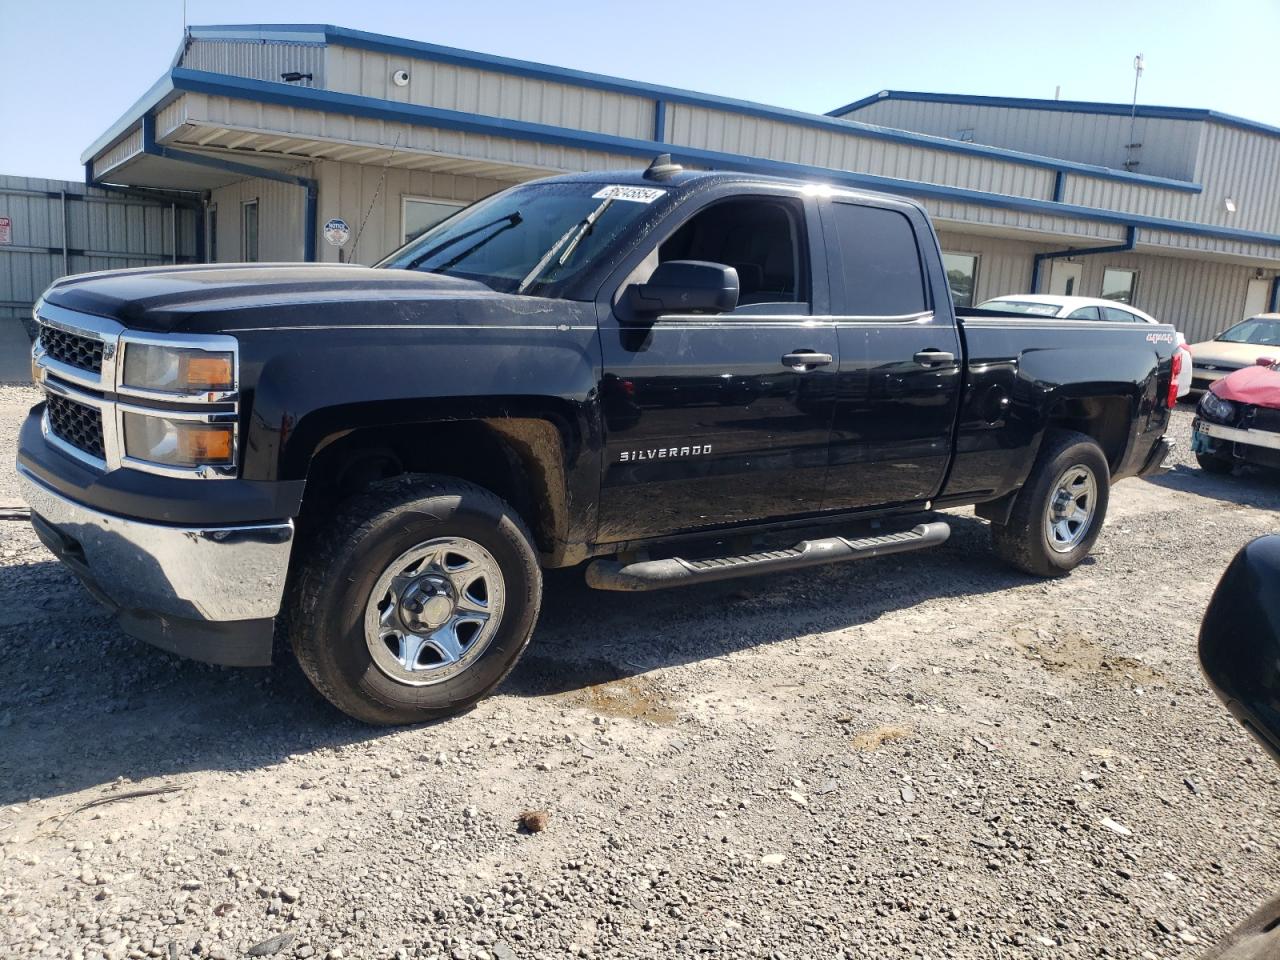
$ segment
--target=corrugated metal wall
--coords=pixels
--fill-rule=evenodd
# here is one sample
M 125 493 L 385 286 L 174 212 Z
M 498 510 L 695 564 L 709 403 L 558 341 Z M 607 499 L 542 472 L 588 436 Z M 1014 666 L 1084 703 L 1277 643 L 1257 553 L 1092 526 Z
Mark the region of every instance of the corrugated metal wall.
M 321 224 L 333 217 L 343 218 L 351 226 L 352 240 L 343 248 L 346 259 L 372 265 L 402 244 L 402 199 L 407 197 L 469 203 L 511 186 L 509 182 L 467 176 L 415 171 L 349 163 L 322 162 L 317 165 L 321 200 L 318 220 Z M 320 260 L 337 262 L 339 249 L 322 241 L 318 245 Z
M 1069 243 L 1077 245 L 1092 245 L 1110 240 L 1123 241 L 1125 230 L 1119 225 L 1008 209 L 932 198 L 918 198 L 932 216 L 943 222 L 957 222 L 981 225 L 999 230 L 1032 231 L 1059 238 L 1057 249 Z
M 304 255 L 305 191 L 302 187 L 273 180 L 253 178 L 212 190 L 207 215 L 210 230 L 216 230 L 216 256 L 218 262 L 241 262 L 245 256 L 242 247 L 243 203 L 254 200 L 258 201 L 259 262 L 300 262 Z M 300 176 L 312 176 L 312 164 L 304 164 L 290 171 Z
M 652 99 L 571 85 L 338 46 L 330 46 L 326 63 L 326 85 L 329 90 L 378 98 L 394 102 L 416 104 L 622 136 L 650 139 L 653 133 L 655 108 Z M 391 75 L 402 68 L 411 74 L 407 87 L 395 86 Z
M 1138 272 L 1136 306 L 1164 322 L 1173 324 L 1191 342 L 1209 339 L 1243 317 L 1248 283 L 1255 275 L 1255 269 L 1240 264 L 1179 257 L 1164 257 L 1138 252 L 1079 257 L 1082 270 L 1080 296 L 1099 296 L 1104 272 L 1109 266 Z M 961 229 L 939 230 L 939 240 L 944 252 L 969 254 L 979 256 L 975 303 L 997 296 L 1029 292 L 1034 254 L 1062 247 L 964 233 Z M 1052 264 L 1047 261 L 1042 268 L 1042 292 L 1047 289 Z M 1275 274 L 1264 272 L 1264 280 Z
M 142 152 L 143 144 L 142 130 L 140 126 L 121 139 L 93 161 L 93 174 L 95 178 L 102 177 L 109 171 L 131 157 Z
M 1243 318 L 1248 280 L 1254 276 L 1254 271 L 1246 266 L 1187 258 L 1152 256 L 1135 253 L 1080 258 L 1084 266 L 1082 285 L 1086 295 L 1097 295 L 1101 289 L 1103 271 L 1108 267 L 1137 270 L 1138 275 L 1136 305 L 1163 322 L 1173 324 L 1191 342 L 1209 339 Z
M 406 154 L 417 153 L 517 166 L 530 170 L 530 174 L 634 167 L 635 157 L 581 149 L 378 120 L 200 94 L 185 95 L 187 121 L 195 126 L 202 123 L 334 142 L 328 153 L 342 153 L 344 143 L 353 147 L 371 146 L 395 150 L 397 165 L 412 159 Z
M 1273 233 L 1280 232 L 1280 138 L 1216 123 L 1206 123 L 1200 151 L 1199 178 L 1205 185 L 1205 214 L 1212 213 L 1216 222 Z M 1237 210 L 1234 214 L 1227 211 L 1224 204 L 1226 196 L 1236 201 Z
M 978 157 L 963 157 L 945 150 L 926 149 L 862 135 L 812 127 L 702 107 L 674 104 L 668 107 L 670 138 L 673 143 L 725 152 L 933 183 L 945 183 L 955 186 L 1010 195 L 1046 198 L 1052 194 L 1054 171 L 1010 162 Z
M 0 215 L 12 220 L 12 244 L 0 246 L 0 322 L 28 321 L 33 302 L 53 280 L 67 274 L 167 263 L 174 261 L 175 211 L 170 205 L 92 188 L 73 182 L 0 175 Z M 177 207 L 177 259 L 181 262 L 194 259 L 196 251 L 195 211 Z
M 325 56 L 323 44 L 277 41 L 196 39 L 191 41 L 182 59 L 182 66 L 195 70 L 221 73 L 254 79 L 281 82 L 281 74 L 287 72 L 311 73 L 314 79 L 295 81 L 292 85 L 322 88 L 324 84 Z
M 942 250 L 947 253 L 976 255 L 979 259 L 974 298 L 975 305 L 984 300 L 1010 293 L 1026 292 L 1030 280 L 1033 254 L 1048 248 L 1022 242 L 990 237 L 970 235 L 941 229 L 938 234 Z
M 1199 194 L 1138 187 L 1132 183 L 1068 174 L 1063 201 L 1071 204 L 1268 233 L 1280 233 L 1280 138 L 1213 122 L 1138 117 L 1135 125 L 1134 141 L 1142 143 L 1135 172 L 1197 182 L 1205 188 Z M 1128 117 L 1060 111 L 898 100 L 887 98 L 846 116 L 850 119 L 956 139 L 971 138 L 974 142 L 1121 169 L 1126 158 L 1125 144 L 1130 142 Z M 1199 249 L 1220 249 L 1220 241 L 1204 240 Z M 1225 207 L 1228 196 L 1235 201 L 1235 212 Z M 1269 258 L 1277 257 L 1273 246 Z
M 1194 180 L 1202 125 L 1197 121 L 1137 117 L 1132 142 L 1128 117 L 1006 107 L 914 101 L 886 98 L 847 115 L 847 119 L 1086 163 L 1122 169 L 1127 156 L 1125 145 L 1131 142 L 1143 143 L 1135 158 L 1141 162 L 1135 171 L 1149 175 Z

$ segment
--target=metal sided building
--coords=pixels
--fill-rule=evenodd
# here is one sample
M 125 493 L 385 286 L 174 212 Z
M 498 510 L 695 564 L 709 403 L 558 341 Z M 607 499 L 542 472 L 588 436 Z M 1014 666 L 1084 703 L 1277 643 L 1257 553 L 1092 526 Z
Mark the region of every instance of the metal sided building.
M 320 238 L 320 224 L 339 217 L 352 228 L 345 258 L 370 264 L 458 207 L 516 182 L 560 172 L 641 166 L 663 151 L 687 166 L 729 168 L 902 193 L 922 201 L 938 224 L 953 288 L 962 303 L 1009 293 L 1068 292 L 1127 300 L 1181 329 L 1194 342 L 1280 300 L 1280 129 L 1205 110 L 1100 104 L 886 92 L 819 115 L 329 26 L 193 26 L 164 76 L 83 154 L 88 182 L 202 194 L 204 201 L 201 254 L 211 260 L 337 260 L 340 251 Z

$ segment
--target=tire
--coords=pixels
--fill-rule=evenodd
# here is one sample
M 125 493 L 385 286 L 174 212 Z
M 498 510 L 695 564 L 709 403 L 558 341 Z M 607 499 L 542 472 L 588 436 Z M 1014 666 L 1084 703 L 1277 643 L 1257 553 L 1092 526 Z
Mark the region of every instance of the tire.
M 530 640 L 540 608 L 543 579 L 529 529 L 511 507 L 491 492 L 467 482 L 448 477 L 412 475 L 381 482 L 342 505 L 336 518 L 315 534 L 292 586 L 286 618 L 289 640 L 302 670 L 320 693 L 344 713 L 367 723 L 385 725 L 423 722 L 462 712 L 492 691 L 511 671 Z
M 1234 464 L 1231 460 L 1212 453 L 1202 453 L 1196 453 L 1197 461 L 1201 469 L 1207 473 L 1218 475 L 1230 474 L 1233 470 Z
M 1057 430 L 1046 435 L 1030 475 L 1016 497 L 1007 523 L 992 526 L 993 549 L 1000 558 L 1020 570 L 1041 577 L 1061 576 L 1075 568 L 1090 552 L 1101 530 L 1109 501 L 1110 474 L 1106 458 L 1098 444 L 1091 438 L 1078 432 Z M 1050 512 L 1064 488 L 1072 498 L 1079 493 L 1088 493 L 1087 520 L 1052 527 L 1049 520 Z M 1060 510 L 1073 509 L 1086 501 L 1061 502 Z M 1092 479 L 1092 488 L 1075 480 L 1086 476 Z

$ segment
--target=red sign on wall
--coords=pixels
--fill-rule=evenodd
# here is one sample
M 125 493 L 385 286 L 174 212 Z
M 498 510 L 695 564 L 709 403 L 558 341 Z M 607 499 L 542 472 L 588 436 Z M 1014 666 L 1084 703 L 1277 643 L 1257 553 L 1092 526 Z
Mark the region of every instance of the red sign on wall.
M 4 216 L 0 216 L 0 244 L 12 244 L 12 223 L 11 218 Z

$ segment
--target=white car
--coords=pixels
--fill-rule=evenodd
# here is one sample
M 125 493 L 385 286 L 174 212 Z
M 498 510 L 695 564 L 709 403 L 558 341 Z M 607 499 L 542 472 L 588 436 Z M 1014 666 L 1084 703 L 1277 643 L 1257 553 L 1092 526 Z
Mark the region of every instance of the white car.
M 1159 324 L 1158 320 L 1133 306 L 1108 299 L 1073 296 L 1027 294 L 1023 295 L 1006 295 L 986 301 L 978 305 L 979 309 L 1065 319 L 1110 322 Z M 1189 394 L 1192 388 L 1192 357 L 1182 333 L 1176 334 L 1177 347 L 1182 353 L 1182 362 L 1179 369 L 1177 397 L 1181 398 Z

